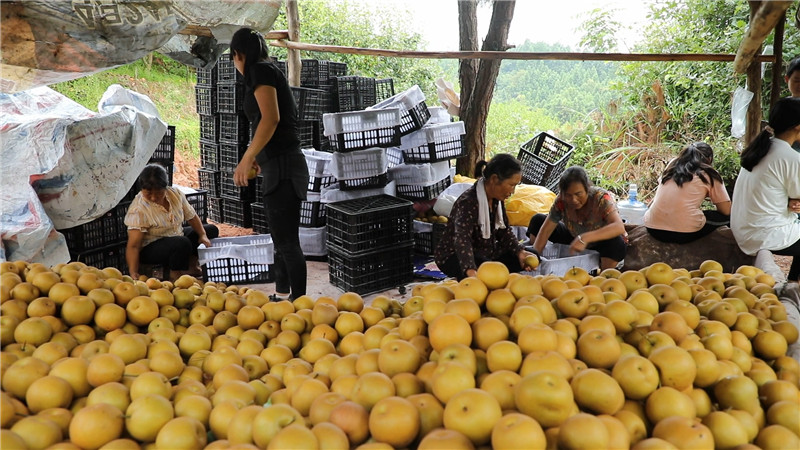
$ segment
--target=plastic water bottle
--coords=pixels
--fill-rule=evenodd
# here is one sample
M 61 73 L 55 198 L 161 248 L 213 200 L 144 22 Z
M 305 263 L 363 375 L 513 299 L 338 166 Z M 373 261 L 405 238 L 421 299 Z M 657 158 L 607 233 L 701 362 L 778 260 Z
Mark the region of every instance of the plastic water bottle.
M 628 196 L 627 200 L 620 201 L 617 206 L 621 217 L 625 223 L 635 225 L 642 225 L 644 215 L 648 208 L 645 204 L 637 200 L 638 191 L 636 184 L 632 183 L 629 187 Z

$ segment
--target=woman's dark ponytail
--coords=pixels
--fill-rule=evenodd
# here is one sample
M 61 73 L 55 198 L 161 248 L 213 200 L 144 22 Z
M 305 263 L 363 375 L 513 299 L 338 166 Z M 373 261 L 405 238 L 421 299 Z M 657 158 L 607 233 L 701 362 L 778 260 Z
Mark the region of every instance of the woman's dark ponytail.
M 481 160 L 477 162 L 475 169 L 475 177 L 478 178 L 482 177 L 483 175 L 484 170 L 488 163 L 485 160 Z
M 267 45 L 262 34 L 254 29 L 244 27 L 234 33 L 230 43 L 231 57 L 234 52 L 241 54 L 245 57 L 245 69 L 244 74 L 247 75 L 248 69 L 252 64 L 270 59 L 269 58 Z
M 772 135 L 780 135 L 790 129 L 800 125 L 800 98 L 786 97 L 779 100 L 775 104 L 771 109 L 769 115 L 769 125 L 772 131 L 764 129 L 743 151 L 741 157 L 741 166 L 750 172 L 767 154 L 771 146 L 771 139 Z
M 740 157 L 741 167 L 751 172 L 753 169 L 769 151 L 771 144 L 771 135 L 770 131 L 765 129 L 745 148 Z

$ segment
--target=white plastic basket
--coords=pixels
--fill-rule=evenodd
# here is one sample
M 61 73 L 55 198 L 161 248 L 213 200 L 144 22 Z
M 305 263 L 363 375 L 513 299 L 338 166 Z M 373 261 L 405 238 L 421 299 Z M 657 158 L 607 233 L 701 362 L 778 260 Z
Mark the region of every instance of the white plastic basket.
M 600 257 L 598 252 L 593 250 L 586 250 L 577 254 L 571 254 L 568 245 L 548 242 L 540 257 L 540 264 L 535 271 L 521 273 L 531 275 L 543 275 L 554 274 L 558 276 L 563 276 L 571 267 L 579 267 L 591 272 L 600 268 Z
M 410 88 L 391 97 L 367 109 L 378 109 L 399 108 L 404 111 L 411 109 L 425 100 L 425 96 L 417 84 Z
M 402 164 L 389 168 L 389 178 L 402 185 L 429 185 L 437 182 L 449 176 L 450 172 L 449 161 L 443 161 L 439 162 L 426 164 Z
M 428 144 L 442 142 L 458 136 L 464 135 L 466 130 L 462 121 L 439 124 L 431 124 L 425 126 L 420 130 L 402 137 L 400 147 L 401 150 L 405 150 L 428 145 Z
M 381 188 L 375 188 L 343 191 L 339 189 L 337 184 L 322 188 L 321 197 L 320 201 L 323 203 L 331 203 L 339 201 L 350 200 L 358 198 L 373 196 L 384 194 L 394 196 L 396 196 L 396 182 L 390 181 L 387 185 Z
M 201 244 L 198 248 L 199 263 L 203 265 L 216 260 L 226 258 L 234 258 L 241 259 L 254 264 L 272 264 L 274 261 L 274 249 L 271 235 L 268 234 L 256 235 L 218 238 L 211 240 L 212 247 L 206 247 Z
M 402 150 L 398 147 L 387 147 L 386 150 L 387 159 L 389 163 L 389 168 L 397 165 L 403 164 L 403 154 Z
M 327 236 L 326 227 L 310 228 L 301 228 L 299 230 L 299 237 L 302 250 L 304 255 L 309 256 L 325 256 L 328 252 L 326 242 Z
M 332 158 L 332 154 L 327 152 L 318 151 L 313 149 L 303 149 L 302 151 L 305 156 L 309 171 L 309 175 L 313 177 L 316 176 L 330 175 L 329 165 Z
M 385 150 L 382 148 L 371 148 L 347 153 L 336 152 L 332 154 L 331 165 L 331 174 L 338 180 L 350 180 L 373 177 L 386 173 L 388 169 L 388 162 Z
M 338 134 L 367 131 L 384 128 L 394 128 L 400 125 L 401 112 L 399 108 L 388 109 L 368 110 L 337 113 L 328 113 L 323 115 L 324 136 L 334 136 Z

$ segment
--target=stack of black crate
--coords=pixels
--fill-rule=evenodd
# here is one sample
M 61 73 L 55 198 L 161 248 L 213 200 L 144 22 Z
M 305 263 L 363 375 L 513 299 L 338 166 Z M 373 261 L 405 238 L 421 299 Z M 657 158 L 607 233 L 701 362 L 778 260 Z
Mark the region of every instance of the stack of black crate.
M 246 228 L 252 227 L 250 204 L 255 198 L 255 182 L 246 187 L 236 187 L 233 181 L 233 173 L 247 147 L 250 137 L 249 123 L 243 112 L 244 85 L 243 78 L 235 68 L 229 54 L 223 54 L 212 69 L 202 69 L 197 72 L 198 82 L 196 87 L 197 109 L 200 119 L 200 145 L 201 167 L 198 171 L 198 178 L 201 189 L 207 189 L 210 195 L 209 202 L 210 216 L 212 220 Z

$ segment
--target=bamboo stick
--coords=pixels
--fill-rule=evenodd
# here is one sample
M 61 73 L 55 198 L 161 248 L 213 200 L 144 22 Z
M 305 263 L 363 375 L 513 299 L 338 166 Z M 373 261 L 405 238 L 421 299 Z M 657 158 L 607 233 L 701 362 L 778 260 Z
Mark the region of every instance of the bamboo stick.
M 605 53 L 557 52 L 515 52 L 493 51 L 417 51 L 395 50 L 312 44 L 287 41 L 279 39 L 269 43 L 274 46 L 298 50 L 371 56 L 429 59 L 499 59 L 522 60 L 566 60 L 589 61 L 697 61 L 730 62 L 735 60 L 736 54 L 686 54 Z M 755 60 L 759 62 L 771 62 L 774 58 L 770 55 L 756 55 Z

